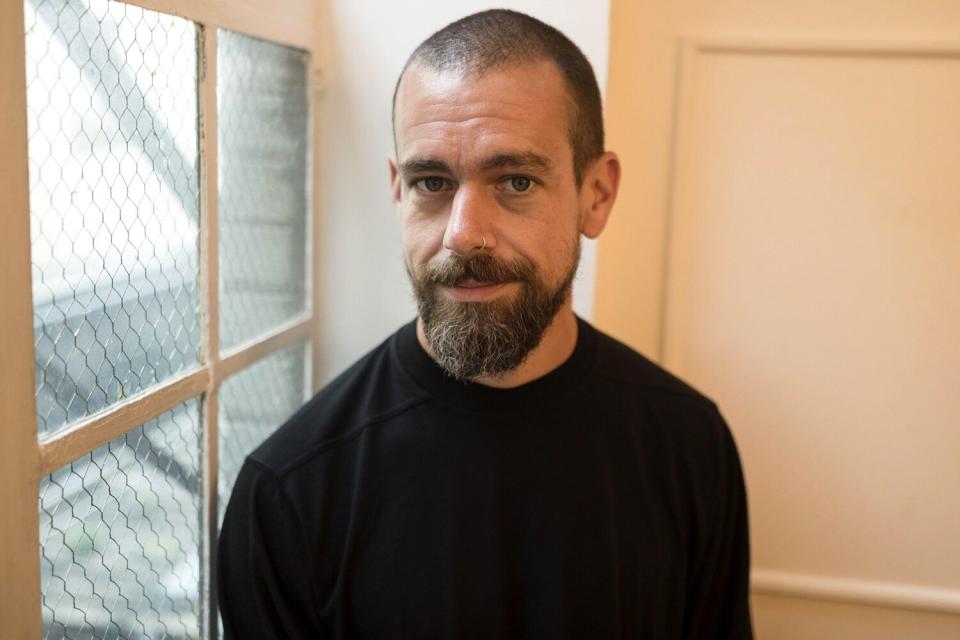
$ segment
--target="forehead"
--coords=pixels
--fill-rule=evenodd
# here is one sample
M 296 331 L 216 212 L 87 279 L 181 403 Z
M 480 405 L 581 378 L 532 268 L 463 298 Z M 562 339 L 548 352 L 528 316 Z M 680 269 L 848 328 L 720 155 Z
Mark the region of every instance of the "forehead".
M 397 92 L 395 119 L 398 161 L 402 162 L 413 157 L 437 157 L 449 162 L 464 164 L 500 153 L 530 152 L 543 155 L 566 165 L 572 158 L 568 137 L 568 126 L 571 103 L 561 73 L 552 62 L 541 61 L 489 70 L 479 76 L 455 71 L 440 71 L 413 64 L 405 73 Z

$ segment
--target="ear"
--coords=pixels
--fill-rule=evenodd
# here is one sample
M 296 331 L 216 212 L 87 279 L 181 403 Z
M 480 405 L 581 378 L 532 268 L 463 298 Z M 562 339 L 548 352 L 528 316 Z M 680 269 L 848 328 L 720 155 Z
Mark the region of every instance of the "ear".
M 401 199 L 401 185 L 399 173 L 395 157 L 391 155 L 388 160 L 392 199 L 395 204 L 399 204 Z
M 606 224 L 617 196 L 621 173 L 621 167 L 617 155 L 611 151 L 607 151 L 595 159 L 587 168 L 580 190 L 580 203 L 581 207 L 580 232 L 588 238 L 593 239 L 599 236 Z

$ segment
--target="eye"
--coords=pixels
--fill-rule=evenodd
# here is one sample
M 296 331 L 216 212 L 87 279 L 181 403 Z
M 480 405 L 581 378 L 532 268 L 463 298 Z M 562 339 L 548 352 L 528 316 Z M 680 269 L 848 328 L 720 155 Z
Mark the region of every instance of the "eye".
M 414 183 L 416 187 L 420 188 L 422 190 L 432 193 L 436 193 L 442 191 L 447 186 L 447 181 L 443 178 L 435 176 L 429 176 L 431 177 L 421 178 Z
M 509 191 L 519 193 L 530 191 L 535 183 L 532 178 L 524 176 L 512 176 L 503 180 L 501 184 Z

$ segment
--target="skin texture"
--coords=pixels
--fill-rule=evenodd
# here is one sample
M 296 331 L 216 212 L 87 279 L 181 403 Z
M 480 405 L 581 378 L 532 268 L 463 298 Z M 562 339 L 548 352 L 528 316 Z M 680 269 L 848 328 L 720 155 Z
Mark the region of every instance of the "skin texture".
M 414 64 L 405 71 L 397 95 L 395 130 L 397 156 L 388 160 L 392 192 L 402 230 L 405 260 L 412 273 L 428 262 L 440 261 L 455 253 L 463 256 L 482 251 L 505 261 L 524 256 L 533 263 L 543 281 L 557 287 L 571 268 L 579 233 L 594 239 L 602 232 L 615 201 L 620 175 L 619 159 L 608 150 L 587 167 L 581 187 L 577 188 L 568 133 L 570 103 L 561 74 L 551 61 L 538 61 L 488 71 L 480 77 L 452 72 L 439 72 Z M 540 377 L 562 364 L 571 355 L 577 340 L 577 326 L 569 297 L 544 333 L 542 341 L 519 367 L 495 377 L 479 377 L 474 382 L 501 388 L 518 386 Z M 513 282 L 486 288 L 470 281 L 461 287 L 444 287 L 441 294 L 464 303 L 517 295 L 519 285 Z M 418 320 L 418 335 L 423 348 L 432 354 Z

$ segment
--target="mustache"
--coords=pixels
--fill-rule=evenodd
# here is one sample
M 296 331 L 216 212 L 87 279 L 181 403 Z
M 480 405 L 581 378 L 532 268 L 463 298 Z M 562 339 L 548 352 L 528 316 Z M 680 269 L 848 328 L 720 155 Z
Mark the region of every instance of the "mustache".
M 532 282 L 535 278 L 535 269 L 532 263 L 523 257 L 507 261 L 499 260 L 488 254 L 478 254 L 467 258 L 452 256 L 439 263 L 428 263 L 423 266 L 421 277 L 423 282 L 446 286 L 454 286 L 467 278 L 482 282 L 498 283 L 515 282 Z

